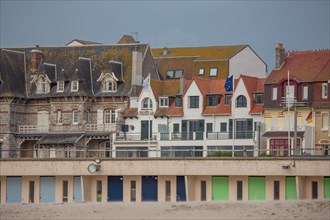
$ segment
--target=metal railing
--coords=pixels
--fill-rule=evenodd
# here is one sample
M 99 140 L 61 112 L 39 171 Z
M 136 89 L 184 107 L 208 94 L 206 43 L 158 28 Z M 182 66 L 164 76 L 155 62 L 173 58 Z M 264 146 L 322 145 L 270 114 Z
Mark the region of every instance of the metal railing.
M 289 150 L 287 149 L 262 149 L 260 150 L 243 148 L 239 149 L 209 149 L 205 150 L 201 149 L 161 149 L 151 150 L 144 147 L 138 147 L 136 148 L 122 148 L 114 150 L 108 149 L 34 149 L 10 149 L 8 150 L 4 149 L 0 151 L 0 158 L 14 158 L 45 159 L 54 159 L 58 158 L 62 159 L 85 158 L 144 158 L 148 157 L 151 158 L 174 158 L 197 157 L 201 158 L 204 157 L 258 157 L 271 157 L 275 158 L 296 157 L 326 157 L 330 159 L 330 154 L 329 149 L 315 148 L 298 148 Z
M 58 132 L 81 132 L 87 131 L 108 132 L 112 132 L 116 131 L 116 124 L 94 124 L 74 125 L 67 125 L 58 124 L 54 125 L 19 125 L 18 128 L 18 133 L 25 134 L 39 133 Z
M 146 134 L 142 135 L 141 133 L 125 132 L 119 132 L 117 133 L 116 134 L 115 141 L 148 141 L 148 134 Z M 152 133 L 150 136 L 150 140 L 157 140 L 157 133 Z

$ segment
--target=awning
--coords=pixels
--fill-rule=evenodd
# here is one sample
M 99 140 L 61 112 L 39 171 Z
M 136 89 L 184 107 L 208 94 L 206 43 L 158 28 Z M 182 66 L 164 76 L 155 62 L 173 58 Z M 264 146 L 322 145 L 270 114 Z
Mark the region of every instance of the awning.
M 42 145 L 57 144 L 61 145 L 62 144 L 74 144 L 78 142 L 84 135 L 83 133 L 77 133 L 71 134 L 65 133 L 67 134 L 48 134 L 40 139 L 36 144 Z
M 263 134 L 263 137 L 288 137 L 288 131 L 268 131 Z M 302 138 L 304 135 L 304 131 L 297 131 L 297 137 L 298 137 Z M 290 133 L 290 137 L 294 138 L 294 133 L 292 130 Z

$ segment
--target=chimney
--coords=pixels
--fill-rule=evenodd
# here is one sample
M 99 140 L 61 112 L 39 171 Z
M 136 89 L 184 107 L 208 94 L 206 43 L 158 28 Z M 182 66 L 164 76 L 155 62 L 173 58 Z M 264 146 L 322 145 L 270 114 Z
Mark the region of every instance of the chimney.
M 284 58 L 285 48 L 284 50 L 283 45 L 282 43 L 278 43 L 278 45 L 275 50 L 276 52 L 276 56 L 275 69 L 280 69 L 281 65 L 282 66 L 284 62 Z
M 39 66 L 42 61 L 43 57 L 43 53 L 39 48 L 39 44 L 38 46 L 37 44 L 35 49 L 31 50 L 30 55 L 30 63 L 31 69 L 30 69 L 32 74 L 35 74 Z
M 141 52 L 137 51 L 132 51 L 132 85 L 142 85 L 142 75 L 143 59 L 143 55 Z
M 180 89 L 179 94 L 182 95 L 183 95 L 183 93 L 185 85 L 185 80 L 182 76 L 180 79 Z

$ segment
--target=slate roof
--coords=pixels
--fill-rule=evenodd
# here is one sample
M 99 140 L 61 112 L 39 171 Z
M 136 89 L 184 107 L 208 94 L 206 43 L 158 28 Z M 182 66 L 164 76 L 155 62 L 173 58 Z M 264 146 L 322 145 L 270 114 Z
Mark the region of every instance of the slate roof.
M 126 96 L 139 90 L 136 86 L 132 86 L 132 52 L 139 48 L 139 51 L 144 55 L 151 52 L 147 44 L 132 44 L 128 45 L 100 45 L 78 46 L 44 47 L 38 47 L 43 53 L 43 59 L 36 74 L 47 75 L 51 82 L 50 94 L 36 94 L 36 88 L 35 83 L 30 83 L 32 78 L 30 58 L 30 53 L 34 47 L 2 49 L 0 51 L 0 76 L 3 81 L 0 85 L 0 96 L 18 97 L 39 98 L 62 96 Z M 110 92 L 106 93 L 102 91 L 102 83 L 97 81 L 103 71 L 112 71 L 118 79 L 117 92 Z M 144 79 L 149 72 L 152 78 L 158 78 L 156 69 L 153 65 L 151 56 L 144 56 L 147 58 L 143 62 L 142 74 Z M 65 87 L 64 92 L 60 93 L 56 92 L 57 88 L 57 81 L 65 81 Z M 74 80 L 79 81 L 79 90 L 76 92 L 71 92 L 71 82 Z M 122 62 L 122 66 L 117 63 L 110 63 L 111 60 L 118 62 Z M 24 52 L 26 59 L 26 68 L 24 65 Z M 91 65 L 88 59 L 91 59 Z
M 125 44 L 138 43 L 138 41 L 137 41 L 130 35 L 123 35 L 121 39 L 116 43 L 119 44 Z
M 100 44 L 102 43 L 92 42 L 94 41 L 89 41 L 78 39 L 74 39 L 72 40 L 66 44 L 66 46 L 71 44 L 73 42 L 77 42 L 83 45 L 89 45 Z
M 266 79 L 265 84 L 277 84 L 281 80 L 287 76 L 289 70 L 290 72 L 290 77 L 296 79 L 299 83 L 306 82 L 310 82 L 322 80 L 327 81 L 325 80 L 329 79 L 330 73 L 329 63 L 330 57 L 330 49 L 326 50 L 310 51 L 285 52 L 284 63 L 280 69 L 274 69 Z
M 156 48 L 152 49 L 152 53 L 156 58 L 173 57 L 196 57 L 197 60 L 221 59 L 229 59 L 242 50 L 249 45 L 234 45 L 230 46 L 216 46 L 194 47 L 186 47 L 170 48 L 166 48 L 167 52 L 166 56 L 163 54 L 164 48 Z
M 83 133 L 77 133 L 73 134 L 71 133 L 69 134 L 65 133 L 63 134 L 48 134 L 36 142 L 36 144 L 55 144 L 53 145 L 60 144 L 58 145 L 65 144 L 74 144 L 78 142 L 84 135 Z

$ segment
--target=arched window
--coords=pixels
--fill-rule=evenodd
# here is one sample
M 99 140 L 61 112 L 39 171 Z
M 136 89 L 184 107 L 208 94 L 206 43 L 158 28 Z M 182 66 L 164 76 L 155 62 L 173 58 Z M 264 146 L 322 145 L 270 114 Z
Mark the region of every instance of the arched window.
M 241 95 L 237 97 L 236 102 L 236 107 L 247 107 L 247 101 L 245 96 Z
M 152 109 L 152 100 L 148 98 L 144 98 L 146 99 L 143 99 L 142 104 L 142 109 Z
M 104 124 L 111 124 L 115 123 L 115 110 L 107 109 L 104 112 Z
M 106 92 L 115 92 L 117 89 L 117 84 L 116 80 L 115 80 L 110 76 L 109 75 L 107 76 L 103 79 L 103 91 Z
M 322 116 L 322 130 L 328 130 L 329 123 L 328 125 L 329 118 L 329 115 L 327 113 L 323 113 Z

